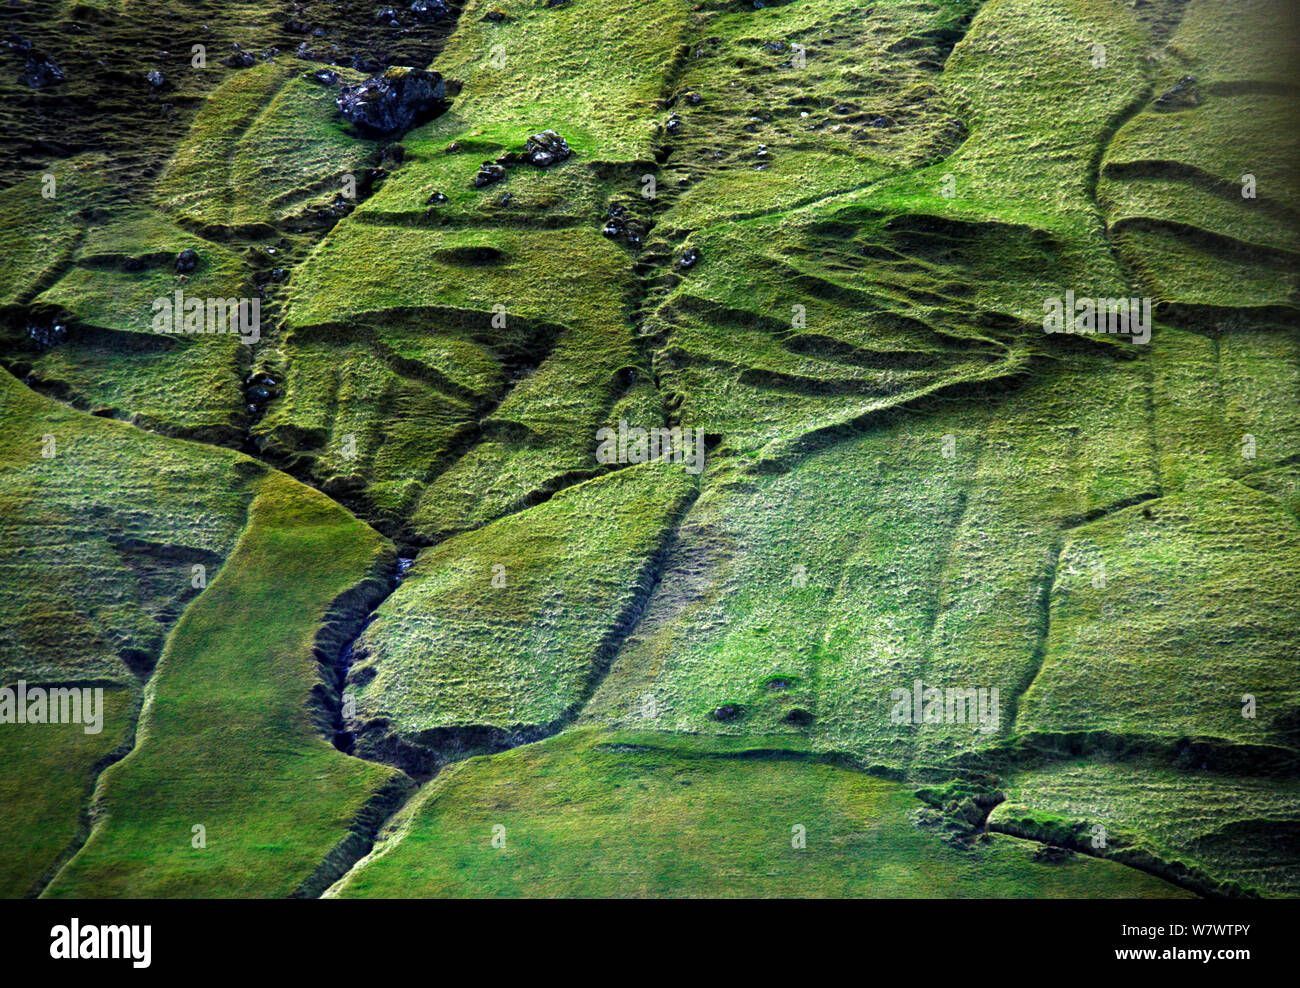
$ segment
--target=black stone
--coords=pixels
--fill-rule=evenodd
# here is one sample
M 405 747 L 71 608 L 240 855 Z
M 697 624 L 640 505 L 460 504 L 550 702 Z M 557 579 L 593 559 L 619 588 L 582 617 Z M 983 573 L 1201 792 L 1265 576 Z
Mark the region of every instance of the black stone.
M 519 156 L 519 160 L 541 168 L 545 168 L 569 158 L 572 152 L 567 143 L 556 131 L 548 129 L 527 138 L 523 152 Z
M 25 62 L 24 71 L 18 78 L 20 82 L 34 89 L 39 89 L 63 83 L 65 79 L 65 75 L 62 69 L 49 57 L 39 52 L 33 51 L 27 58 Z
M 335 100 L 343 117 L 364 130 L 382 134 L 398 134 L 427 118 L 444 105 L 445 89 L 442 78 L 438 73 L 416 68 L 394 67 L 358 85 L 345 87 Z
M 485 162 L 480 168 L 474 179 L 474 186 L 479 189 L 504 179 L 506 174 L 504 167 L 491 162 Z
M 409 7 L 410 12 L 418 21 L 435 21 L 450 16 L 451 11 L 442 0 L 416 0 Z
M 238 69 L 249 68 L 257 64 L 257 59 L 252 53 L 244 51 L 236 51 L 220 61 L 228 67 Z

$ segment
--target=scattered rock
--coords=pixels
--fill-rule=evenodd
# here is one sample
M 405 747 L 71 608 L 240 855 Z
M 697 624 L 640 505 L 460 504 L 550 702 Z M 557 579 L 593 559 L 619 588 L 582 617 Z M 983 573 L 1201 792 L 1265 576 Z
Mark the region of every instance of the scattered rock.
M 682 269 L 688 269 L 694 266 L 700 259 L 700 251 L 696 248 L 689 248 L 679 260 L 679 264 Z
M 335 100 L 344 118 L 365 130 L 381 134 L 395 134 L 403 132 L 438 108 L 444 102 L 445 88 L 440 74 L 421 69 L 394 66 L 383 73 L 358 85 L 345 87 Z
M 154 69 L 147 73 L 146 78 L 151 87 L 157 89 L 162 87 L 165 83 L 165 76 L 161 71 Z
M 482 188 L 505 179 L 506 173 L 505 168 L 492 162 L 484 162 L 480 168 L 474 179 L 474 187 Z
M 612 239 L 622 238 L 631 247 L 640 249 L 646 231 L 644 226 L 630 211 L 625 204 L 611 204 L 605 215 L 605 223 L 602 229 L 603 235 Z
M 500 10 L 494 9 L 487 12 L 480 20 L 495 23 L 500 23 L 507 20 L 507 16 Z
M 250 52 L 237 50 L 220 61 L 228 67 L 238 69 L 243 69 L 252 67 L 257 64 L 257 58 Z
M 778 677 L 770 680 L 766 683 L 766 689 L 779 691 L 789 689 L 792 684 L 790 680 L 782 677 Z
M 439 20 L 451 15 L 451 11 L 442 0 L 416 0 L 409 7 L 410 12 L 417 20 L 426 22 Z
M 199 259 L 197 252 L 192 248 L 186 248 L 178 254 L 175 260 L 175 270 L 179 273 L 187 273 L 193 271 L 197 266 Z
M 244 393 L 250 411 L 254 412 L 258 411 L 268 402 L 279 395 L 275 378 L 264 372 L 259 371 L 252 374 L 246 379 Z
M 680 130 L 682 122 L 680 116 L 675 113 L 670 115 L 665 124 L 665 131 L 669 134 L 677 134 Z
M 569 158 L 572 153 L 566 141 L 555 131 L 549 129 L 533 135 L 528 138 L 519 160 L 532 164 L 539 168 L 545 168 Z
M 1196 77 L 1189 75 L 1185 75 L 1179 79 L 1175 85 L 1155 99 L 1155 105 L 1165 108 L 1183 107 L 1200 105 L 1194 87 Z
M 448 201 L 448 197 L 440 191 L 434 191 L 427 199 L 425 205 L 438 205 Z
M 23 73 L 18 77 L 18 81 L 34 89 L 39 89 L 61 84 L 65 81 L 65 74 L 53 59 L 39 52 L 33 51 L 26 59 Z
M 67 325 L 57 320 L 47 326 L 36 324 L 28 324 L 28 335 L 40 348 L 48 348 L 56 346 L 66 341 L 67 337 Z
M 712 711 L 711 715 L 715 720 L 724 722 L 733 720 L 741 716 L 743 712 L 743 708 L 737 704 L 728 703 L 720 706 Z
M 453 141 L 446 147 L 446 153 L 453 154 L 458 153 L 463 149 L 460 142 Z

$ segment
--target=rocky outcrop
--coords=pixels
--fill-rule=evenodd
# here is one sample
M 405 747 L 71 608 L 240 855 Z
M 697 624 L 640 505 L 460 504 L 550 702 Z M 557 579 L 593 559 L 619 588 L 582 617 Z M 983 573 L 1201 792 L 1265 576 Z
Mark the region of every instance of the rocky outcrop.
M 400 66 L 387 69 L 384 73 L 355 86 L 345 87 L 336 100 L 342 116 L 362 130 L 378 135 L 396 136 L 437 114 L 445 105 L 446 87 L 440 73 Z

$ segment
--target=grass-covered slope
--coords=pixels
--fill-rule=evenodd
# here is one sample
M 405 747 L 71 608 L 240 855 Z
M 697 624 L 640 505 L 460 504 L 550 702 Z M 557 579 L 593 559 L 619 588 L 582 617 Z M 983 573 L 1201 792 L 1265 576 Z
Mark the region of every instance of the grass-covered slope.
M 38 894 L 64 857 L 78 846 L 86 828 L 86 808 L 102 764 L 129 743 L 132 699 L 127 689 L 106 689 L 103 695 L 103 724 L 100 733 L 87 734 L 82 723 L 0 725 L 0 825 L 0 898 L 16 898 Z
M 679 465 L 651 464 L 617 471 L 563 491 L 542 504 L 447 541 L 421 555 L 397 592 L 381 606 L 355 648 L 348 694 L 354 697 L 360 750 L 394 758 L 392 745 L 490 746 L 556 729 L 579 709 L 641 611 L 661 565 L 661 557 L 677 521 L 694 496 L 695 482 Z
M 255 483 L 249 523 L 221 573 L 181 618 L 150 684 L 134 751 L 105 773 L 96 796 L 95 826 L 87 843 L 45 890 L 49 896 L 285 896 L 317 880 L 318 868 L 376 806 L 392 807 L 406 781 L 391 769 L 349 758 L 332 748 L 313 724 L 309 702 L 320 676 L 312 650 L 335 602 L 347 595 L 373 601 L 382 591 L 381 573 L 392 551 L 381 538 L 332 503 L 281 475 L 270 474 Z
M 7 373 L 0 373 L 0 417 L 5 422 L 0 453 L 0 687 L 103 689 L 103 722 L 99 733 L 86 734 L 82 724 L 0 724 L 0 843 L 4 848 L 0 895 L 17 896 L 36 892 L 84 835 L 83 819 L 90 791 L 105 760 L 129 748 L 142 687 L 184 607 L 217 572 L 243 527 L 249 499 L 244 482 L 264 469 L 247 459 L 149 435 L 124 424 L 92 418 L 32 393 Z
M 1078 856 L 1050 863 L 1035 859 L 1035 845 L 999 835 L 987 836 L 972 849 L 957 850 L 912 822 L 917 800 L 902 786 L 810 760 L 711 755 L 686 739 L 581 731 L 499 756 L 470 758 L 438 778 L 394 820 L 377 850 L 332 891 L 342 897 L 515 896 L 669 896 L 692 897 L 804 896 L 975 897 L 1179 897 L 1187 894 L 1159 880 L 1111 863 Z
M 113 689 L 111 729 L 93 740 L 3 728 L 0 791 L 33 794 L 0 820 L 0 837 L 22 841 L 23 859 L 0 866 L 0 893 L 57 895 L 316 895 L 341 877 L 412 783 L 425 787 L 385 830 L 382 847 L 334 887 L 339 895 L 1295 895 L 1300 697 L 1294 646 L 1300 580 L 1300 370 L 1294 285 L 1300 246 L 1291 17 L 1281 2 L 1066 0 L 794 0 L 788 3 L 472 0 L 435 26 L 350 25 L 306 2 L 293 37 L 351 82 L 373 73 L 368 44 L 446 77 L 447 110 L 400 136 L 369 138 L 342 122 L 312 54 L 258 53 L 253 67 L 174 76 L 178 108 L 149 149 L 62 156 L 53 200 L 34 176 L 0 189 L 0 358 L 6 431 L 0 435 L 0 675 L 103 680 Z M 263 299 L 258 342 L 150 333 L 150 300 L 174 292 Z M 709 448 L 703 472 L 598 462 L 597 430 L 619 423 L 699 429 Z M 1044 303 L 1065 296 L 1151 299 L 1150 339 L 1043 333 Z M 897 696 L 921 687 L 997 692 L 986 723 L 900 721 Z M 511 158 L 539 130 L 559 131 L 573 154 L 543 169 Z M 242 44 L 269 44 L 282 29 L 250 14 Z M 74 767 L 58 785 L 37 775 L 59 758 Z M 172 578 L 206 561 L 207 589 Z M 124 28 L 145 16 L 136 5 L 111 5 Z
M 1229 5 L 1206 0 L 1192 0 L 1168 45 L 1162 50 L 1154 77 L 1154 98 L 1122 126 L 1104 152 L 1097 195 L 1118 248 L 1145 286 L 1166 302 L 1215 312 L 1222 307 L 1295 309 L 1297 298 L 1296 270 L 1300 263 L 1300 184 L 1293 126 L 1294 80 L 1285 68 L 1297 58 L 1297 12 L 1288 5 L 1255 1 Z

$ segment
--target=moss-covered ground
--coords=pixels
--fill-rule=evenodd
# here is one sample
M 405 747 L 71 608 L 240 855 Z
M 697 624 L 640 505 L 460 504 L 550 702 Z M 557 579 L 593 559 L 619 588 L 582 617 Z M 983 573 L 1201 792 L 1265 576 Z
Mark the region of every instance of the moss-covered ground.
M 17 28 L 71 69 L 64 87 L 21 88 L 18 49 L 1 52 L 0 245 L 0 682 L 104 683 L 112 702 L 101 736 L 0 724 L 0 894 L 103 895 L 1084 896 L 1298 895 L 1300 500 L 1300 179 L 1295 170 L 1295 14 L 1282 0 L 796 0 L 764 6 L 720 0 L 469 0 L 447 19 L 398 26 L 305 2 L 290 21 L 252 4 L 104 3 L 24 9 Z M 361 134 L 336 113 L 338 87 L 373 75 L 382 56 L 444 75 L 449 104 L 402 135 Z M 175 293 L 261 299 L 260 339 L 152 333 L 150 301 Z M 1044 333 L 1044 306 L 1066 296 L 1151 301 L 1150 337 Z M 598 459 L 598 430 L 619 425 L 699 430 L 704 470 Z M 997 697 L 983 722 L 914 722 L 911 695 L 928 687 Z M 573 153 L 544 169 L 508 157 L 544 128 L 560 132 Z M 209 69 L 155 33 L 167 17 L 180 36 L 207 23 Z M 116 74 L 139 86 L 92 109 L 96 83 Z M 502 179 L 476 183 L 482 165 L 501 159 Z M 236 41 L 255 65 L 223 65 Z

